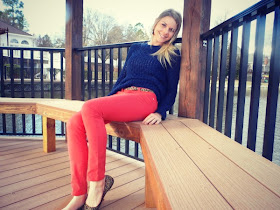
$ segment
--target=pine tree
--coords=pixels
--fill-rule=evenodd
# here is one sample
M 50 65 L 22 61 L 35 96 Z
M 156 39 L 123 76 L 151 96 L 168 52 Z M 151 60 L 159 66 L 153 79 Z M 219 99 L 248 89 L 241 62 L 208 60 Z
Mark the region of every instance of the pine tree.
M 2 0 L 3 4 L 3 5 L 7 8 L 2 11 L 0 11 L 0 20 L 1 20 L 21 30 L 28 31 L 28 25 L 23 13 L 22 9 L 24 8 L 24 4 L 22 1 L 16 0 Z

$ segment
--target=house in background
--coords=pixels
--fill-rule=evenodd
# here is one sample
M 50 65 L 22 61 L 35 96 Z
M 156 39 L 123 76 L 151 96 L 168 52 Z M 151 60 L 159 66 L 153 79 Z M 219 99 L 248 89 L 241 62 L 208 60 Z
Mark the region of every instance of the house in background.
M 32 35 L 28 33 L 18 29 L 0 20 L 0 31 L 4 31 L 6 33 L 1 33 L 0 36 L 0 46 L 23 47 L 34 47 L 35 45 L 35 39 Z
M 35 42 L 36 38 L 32 35 L 28 33 L 18 29 L 0 20 L 0 47 L 5 47 L 28 48 L 35 48 Z M 23 68 L 25 78 L 30 78 L 31 59 L 31 55 L 30 50 L 23 50 L 24 70 Z M 15 74 L 15 79 L 20 77 L 20 68 L 21 50 L 15 49 L 12 54 Z M 10 67 L 10 63 L 11 51 L 3 49 L 4 63 L 4 77 L 9 78 Z M 34 65 L 35 79 L 40 71 L 40 51 L 34 50 L 33 61 L 34 59 Z M 49 60 L 49 55 L 43 52 L 43 64 L 48 66 Z M 44 67 L 44 77 L 47 78 L 48 71 L 45 66 Z

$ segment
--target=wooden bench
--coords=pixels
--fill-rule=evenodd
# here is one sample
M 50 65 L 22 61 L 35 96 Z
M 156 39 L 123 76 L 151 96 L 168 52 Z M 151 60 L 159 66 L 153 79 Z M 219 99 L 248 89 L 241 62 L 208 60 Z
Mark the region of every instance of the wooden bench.
M 167 120 L 158 125 L 149 126 L 141 124 L 141 122 L 122 123 L 114 122 L 106 125 L 107 133 L 111 135 L 133 140 L 141 144 L 146 167 L 146 186 L 145 201 L 147 207 L 154 207 L 161 209 L 280 209 L 280 167 L 232 140 L 198 120 L 168 116 Z M 55 150 L 54 119 L 60 120 L 65 122 L 76 112 L 81 109 L 84 102 L 58 99 L 20 99 L 0 98 L 0 113 L 27 114 L 39 114 L 43 116 L 44 151 L 49 152 Z

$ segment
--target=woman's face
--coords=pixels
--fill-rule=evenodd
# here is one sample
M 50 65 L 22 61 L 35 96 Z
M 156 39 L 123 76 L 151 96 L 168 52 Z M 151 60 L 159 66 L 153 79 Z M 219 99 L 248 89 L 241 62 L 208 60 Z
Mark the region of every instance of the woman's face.
M 166 42 L 170 40 L 173 36 L 177 28 L 177 26 L 176 22 L 172 17 L 168 16 L 164 17 L 155 25 L 154 32 L 151 44 L 156 46 L 160 46 L 164 44 Z

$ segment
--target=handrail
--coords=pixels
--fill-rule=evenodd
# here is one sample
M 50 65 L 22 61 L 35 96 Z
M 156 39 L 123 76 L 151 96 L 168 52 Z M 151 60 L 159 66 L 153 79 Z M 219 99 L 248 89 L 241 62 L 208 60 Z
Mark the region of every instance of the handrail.
M 43 47 L 16 47 L 0 46 L 0 51 L 1 49 L 6 50 L 24 50 L 33 51 L 31 50 L 36 51 L 56 51 L 60 52 L 66 50 L 63 48 L 59 48 Z
M 121 43 L 115 44 L 110 44 L 95 46 L 90 46 L 79 48 L 75 48 L 75 50 L 80 51 L 92 50 L 107 49 L 114 48 L 129 47 L 133 44 L 138 43 L 144 43 L 149 41 L 146 40 L 142 40 L 144 41 L 128 42 Z M 180 43 L 182 42 L 182 38 L 177 38 L 174 43 Z

